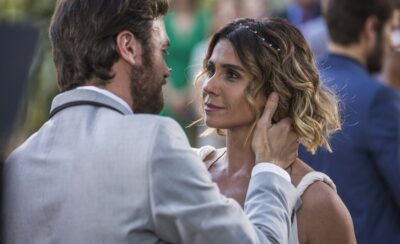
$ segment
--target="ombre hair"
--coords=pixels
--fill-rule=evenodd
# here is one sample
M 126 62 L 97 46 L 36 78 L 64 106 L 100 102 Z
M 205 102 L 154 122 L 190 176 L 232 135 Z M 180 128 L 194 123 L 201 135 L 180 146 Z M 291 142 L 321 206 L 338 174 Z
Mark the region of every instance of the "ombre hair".
M 228 40 L 233 46 L 242 64 L 254 78 L 249 84 L 245 91 L 245 97 L 251 108 L 256 118 L 248 134 L 251 135 L 262 112 L 257 106 L 255 98 L 261 92 L 267 97 L 273 91 L 279 93 L 279 102 L 278 107 L 273 117 L 273 121 L 276 122 L 286 117 L 292 120 L 294 130 L 298 134 L 300 142 L 313 154 L 321 146 L 331 152 L 331 148 L 328 139 L 331 134 L 341 128 L 338 105 L 335 95 L 322 84 L 314 58 L 310 49 L 299 30 L 284 20 L 277 18 L 268 18 L 258 21 L 251 19 L 239 19 L 226 25 L 212 36 L 207 53 L 203 61 L 202 69 L 196 78 L 196 84 L 207 78 L 207 64 L 218 42 L 222 40 Z M 224 133 L 221 129 L 215 129 L 220 136 Z M 211 131 L 207 129 L 206 134 Z

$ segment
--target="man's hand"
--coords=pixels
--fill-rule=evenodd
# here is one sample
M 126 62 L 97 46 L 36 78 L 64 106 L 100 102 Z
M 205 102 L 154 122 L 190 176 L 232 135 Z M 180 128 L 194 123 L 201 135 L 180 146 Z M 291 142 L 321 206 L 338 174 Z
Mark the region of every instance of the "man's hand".
M 277 108 L 279 99 L 278 95 L 276 93 L 272 93 L 269 97 L 262 116 L 258 122 L 253 135 L 252 148 L 255 154 L 255 163 L 266 162 L 272 163 L 284 169 L 290 166 L 294 162 L 298 155 L 298 141 L 297 143 L 298 136 L 292 129 L 291 120 L 288 118 L 283 119 L 276 124 L 272 124 L 272 118 Z

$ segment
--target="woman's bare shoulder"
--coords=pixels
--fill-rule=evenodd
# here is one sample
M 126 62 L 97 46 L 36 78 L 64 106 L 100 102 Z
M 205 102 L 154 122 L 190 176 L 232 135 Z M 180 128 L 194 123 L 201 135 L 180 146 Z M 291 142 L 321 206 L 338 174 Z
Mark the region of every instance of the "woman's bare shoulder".
M 298 213 L 299 226 L 299 230 L 303 232 L 303 238 L 306 237 L 308 243 L 323 243 L 327 244 L 334 243 L 338 243 L 349 244 L 356 243 L 355 238 L 353 225 L 351 217 L 346 207 L 334 189 L 326 183 L 322 181 L 316 181 L 307 188 L 302 196 L 302 201 L 303 203 Z

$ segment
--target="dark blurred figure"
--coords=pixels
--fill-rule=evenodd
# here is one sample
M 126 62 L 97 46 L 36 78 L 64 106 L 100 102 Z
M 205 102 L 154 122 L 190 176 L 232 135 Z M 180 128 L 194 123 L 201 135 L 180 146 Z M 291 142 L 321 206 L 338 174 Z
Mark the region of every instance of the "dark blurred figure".
M 8 137 L 11 135 L 14 125 L 27 84 L 29 68 L 31 64 L 38 36 L 38 32 L 34 27 L 26 25 L 12 25 L 4 23 L 0 23 L 0 118 L 0 154 L 1 158 L 5 157 L 5 149 Z
M 324 58 L 328 51 L 329 36 L 328 32 L 324 18 L 322 16 L 313 19 L 299 25 L 298 27 L 304 36 L 307 42 L 310 46 L 315 57 L 318 59 Z
M 322 78 L 326 84 L 336 90 L 342 102 L 342 113 L 343 129 L 333 137 L 331 141 L 333 152 L 319 151 L 313 156 L 302 149 L 299 157 L 308 162 L 316 170 L 322 171 L 330 175 L 337 186 L 338 192 L 351 213 L 355 227 L 358 244 L 375 243 L 400 243 L 400 138 L 400 99 L 394 90 L 387 87 L 372 78 L 371 74 L 380 70 L 384 55 L 390 44 L 391 20 L 393 10 L 390 0 L 328 0 L 324 3 L 323 10 L 330 36 L 329 53 L 325 60 L 320 61 Z

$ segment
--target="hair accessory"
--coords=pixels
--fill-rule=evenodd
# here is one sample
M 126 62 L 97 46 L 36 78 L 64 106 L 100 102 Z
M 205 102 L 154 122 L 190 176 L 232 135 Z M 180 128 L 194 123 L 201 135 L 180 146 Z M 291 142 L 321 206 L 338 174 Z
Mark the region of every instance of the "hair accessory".
M 246 29 L 254 34 L 264 42 L 270 47 L 274 49 L 278 52 L 282 51 L 279 49 L 281 48 L 277 48 L 272 45 L 272 43 L 266 41 L 266 39 L 259 34 L 258 31 L 255 30 L 251 28 L 247 25 L 245 25 L 241 23 L 239 23 L 239 26 L 246 28 Z

